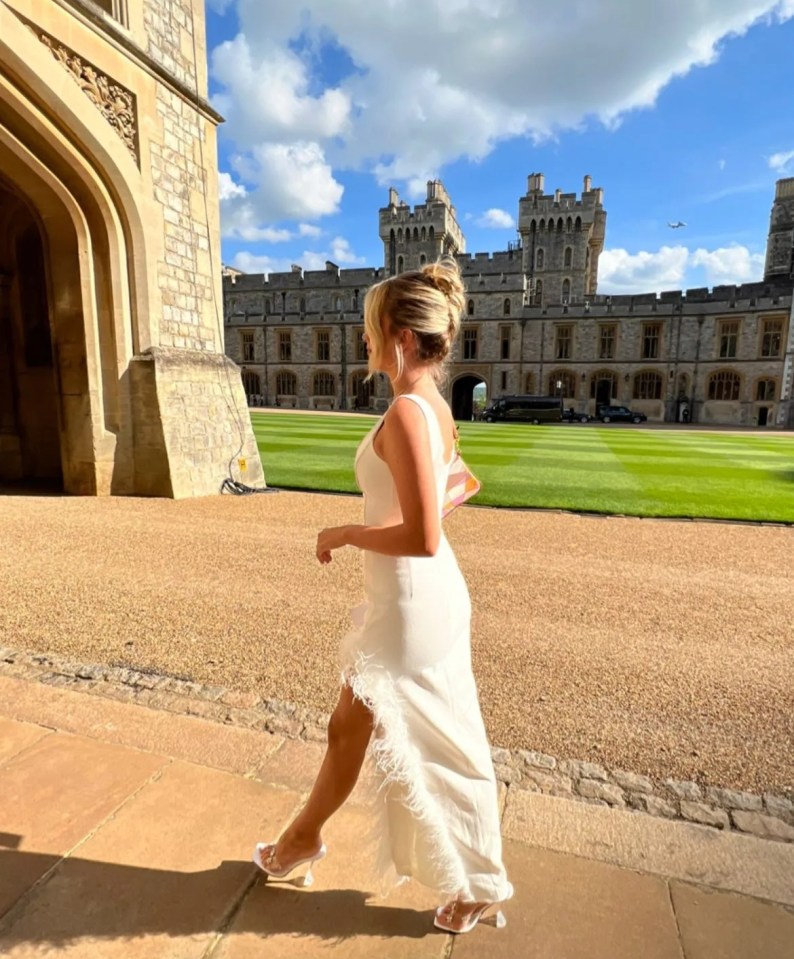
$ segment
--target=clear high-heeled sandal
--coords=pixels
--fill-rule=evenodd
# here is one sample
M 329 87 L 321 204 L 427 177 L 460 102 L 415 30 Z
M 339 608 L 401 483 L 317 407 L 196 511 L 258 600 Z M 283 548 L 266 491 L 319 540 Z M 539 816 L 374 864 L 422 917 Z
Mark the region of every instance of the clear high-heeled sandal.
M 252 860 L 257 867 L 269 877 L 281 880 L 286 880 L 301 867 L 308 864 L 308 868 L 303 876 L 297 876 L 291 881 L 293 885 L 307 887 L 313 885 L 313 875 L 312 868 L 315 863 L 323 859 L 327 853 L 327 848 L 323 842 L 318 851 L 311 856 L 303 858 L 285 867 L 281 864 L 276 855 L 277 842 L 257 844 L 252 855 Z
M 484 903 L 471 912 L 464 925 L 454 925 L 457 907 L 464 904 L 461 900 L 453 900 L 453 901 L 437 909 L 434 920 L 434 926 L 443 931 L 454 934 L 464 934 L 472 931 L 479 922 L 495 924 L 496 928 L 503 928 L 506 924 L 506 918 L 501 908 L 503 902 Z

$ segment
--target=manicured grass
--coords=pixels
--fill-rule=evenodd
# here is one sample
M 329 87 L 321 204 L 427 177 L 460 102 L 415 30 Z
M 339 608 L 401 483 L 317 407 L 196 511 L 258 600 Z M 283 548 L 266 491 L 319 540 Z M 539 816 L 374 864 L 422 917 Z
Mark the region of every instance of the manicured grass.
M 463 456 L 484 486 L 474 503 L 493 506 L 546 507 L 643 516 L 673 516 L 794 522 L 794 438 L 767 433 L 703 432 L 570 424 L 534 426 L 530 425 L 473 423 L 460 425 Z M 375 422 L 373 417 L 255 412 L 251 416 L 268 483 L 275 486 L 332 491 L 357 491 L 352 464 L 359 441 Z

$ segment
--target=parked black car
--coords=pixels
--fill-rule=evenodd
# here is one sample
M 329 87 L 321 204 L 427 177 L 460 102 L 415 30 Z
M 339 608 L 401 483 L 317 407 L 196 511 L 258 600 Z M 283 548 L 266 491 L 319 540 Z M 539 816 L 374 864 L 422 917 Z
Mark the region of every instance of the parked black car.
M 597 417 L 602 423 L 617 422 L 627 422 L 638 423 L 647 421 L 647 416 L 640 412 L 632 410 L 624 406 L 600 406 L 597 412 Z
M 586 423 L 590 421 L 591 417 L 587 413 L 575 411 L 573 408 L 568 408 L 562 411 L 562 422 L 575 422 Z

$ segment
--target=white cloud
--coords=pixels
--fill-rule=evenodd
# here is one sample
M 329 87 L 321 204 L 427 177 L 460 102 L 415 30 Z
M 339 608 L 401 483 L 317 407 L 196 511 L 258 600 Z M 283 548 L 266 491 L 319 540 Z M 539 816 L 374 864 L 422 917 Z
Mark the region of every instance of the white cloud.
M 700 247 L 693 252 L 683 245 L 662 247 L 656 252 L 643 251 L 632 254 L 623 249 L 604 250 L 599 259 L 599 293 L 630 294 L 647 293 L 703 285 L 691 276 L 691 271 L 702 268 L 709 286 L 739 284 L 760 279 L 763 272 L 764 258 L 762 254 L 751 253 L 746 246 L 735 244 L 710 251 Z
M 247 193 L 246 189 L 242 185 L 235 183 L 233 179 L 229 173 L 221 171 L 218 176 L 219 184 L 219 197 L 221 202 L 239 197 L 244 197 Z
M 599 293 L 647 293 L 656 290 L 681 288 L 689 258 L 689 252 L 686 247 L 678 245 L 674 247 L 664 246 L 654 253 L 643 251 L 632 255 L 624 249 L 604 250 L 599 259 Z
M 319 238 L 323 232 L 321 228 L 310 224 L 300 223 L 298 229 L 298 234 L 302 237 L 306 237 Z
M 736 284 L 759 278 L 763 271 L 765 257 L 761 254 L 753 254 L 745 247 L 738 244 L 709 251 L 701 248 L 692 253 L 690 261 L 692 266 L 704 268 L 709 285 Z
M 364 258 L 357 256 L 351 248 L 349 243 L 344 237 L 338 236 L 332 240 L 329 251 L 304 251 L 299 257 L 275 257 L 268 254 L 258 254 L 247 251 L 240 251 L 234 256 L 233 266 L 247 273 L 289 272 L 293 264 L 301 266 L 305 270 L 324 270 L 327 260 L 341 266 L 350 267 L 364 264 Z
M 506 211 L 496 208 L 489 208 L 477 221 L 477 225 L 485 228 L 508 229 L 515 228 L 515 221 L 512 215 Z
M 774 154 L 768 158 L 768 164 L 771 169 L 782 174 L 787 174 L 794 165 L 794 150 L 786 152 L 779 152 Z

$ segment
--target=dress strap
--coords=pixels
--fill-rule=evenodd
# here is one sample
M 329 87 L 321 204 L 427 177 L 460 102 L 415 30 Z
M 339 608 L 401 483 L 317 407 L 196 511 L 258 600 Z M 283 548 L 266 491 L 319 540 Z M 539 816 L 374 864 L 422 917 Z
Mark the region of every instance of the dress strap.
M 434 432 L 438 442 L 436 447 L 439 460 L 444 461 L 445 445 L 440 422 L 438 416 L 429 401 L 417 394 L 405 393 L 394 399 L 404 398 L 413 400 L 423 412 L 428 425 L 428 429 L 431 436 L 431 451 L 433 448 L 433 442 L 432 435 Z

